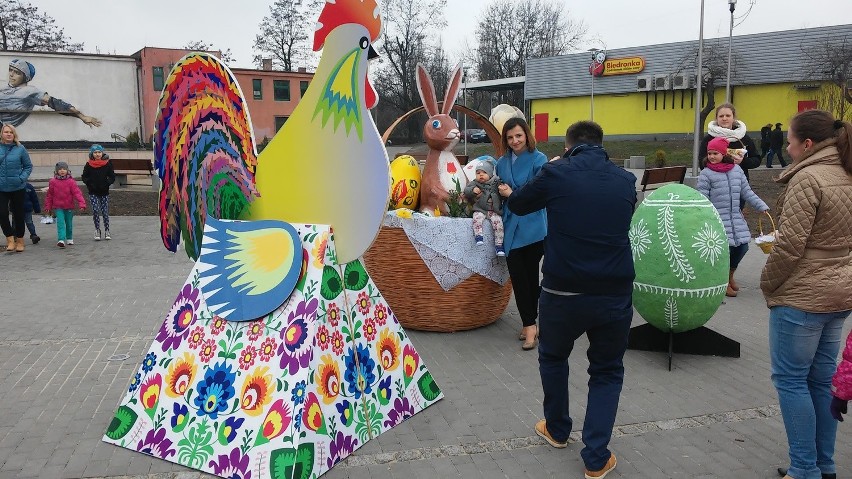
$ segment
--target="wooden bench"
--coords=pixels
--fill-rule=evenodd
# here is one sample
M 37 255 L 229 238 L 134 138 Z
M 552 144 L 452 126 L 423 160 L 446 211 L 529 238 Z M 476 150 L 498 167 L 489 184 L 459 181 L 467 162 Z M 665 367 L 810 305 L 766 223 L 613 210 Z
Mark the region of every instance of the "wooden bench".
M 671 166 L 673 167 L 652 168 L 644 170 L 644 173 L 640 183 L 642 192 L 655 189 L 665 184 L 674 182 L 682 184 L 685 178 L 687 166 Z
M 146 158 L 138 159 L 116 158 L 111 158 L 110 161 L 114 169 L 119 186 L 126 186 L 128 183 L 128 175 L 146 175 L 151 177 L 152 185 L 153 189 L 159 189 L 159 177 L 155 174 L 152 161 Z
M 654 190 L 665 184 L 674 183 L 683 183 L 686 175 L 687 166 L 671 166 L 673 167 L 652 168 L 644 170 L 643 176 L 640 182 L 641 190 L 639 190 L 641 194 L 639 201 L 643 200 L 647 191 Z

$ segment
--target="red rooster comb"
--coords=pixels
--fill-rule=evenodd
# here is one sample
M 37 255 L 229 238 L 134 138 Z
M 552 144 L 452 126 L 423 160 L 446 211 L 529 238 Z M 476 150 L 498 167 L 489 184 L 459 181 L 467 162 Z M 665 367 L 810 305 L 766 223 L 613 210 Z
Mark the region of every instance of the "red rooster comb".
M 329 33 L 339 26 L 352 23 L 363 25 L 368 31 L 372 42 L 377 39 L 381 31 L 381 22 L 380 9 L 376 0 L 327 0 L 320 14 L 315 30 L 313 50 L 318 51 L 322 48 Z

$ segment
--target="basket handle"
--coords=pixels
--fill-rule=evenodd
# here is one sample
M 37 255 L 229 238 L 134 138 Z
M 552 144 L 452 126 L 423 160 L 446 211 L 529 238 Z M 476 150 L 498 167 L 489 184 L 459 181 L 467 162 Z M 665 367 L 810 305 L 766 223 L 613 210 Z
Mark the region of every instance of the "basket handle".
M 772 216 L 769 212 L 768 210 L 763 212 L 769 219 L 770 222 L 772 226 L 772 232 L 775 232 L 777 229 L 776 225 Z M 762 237 L 764 234 L 762 220 L 763 216 L 758 217 L 758 225 L 759 233 Z

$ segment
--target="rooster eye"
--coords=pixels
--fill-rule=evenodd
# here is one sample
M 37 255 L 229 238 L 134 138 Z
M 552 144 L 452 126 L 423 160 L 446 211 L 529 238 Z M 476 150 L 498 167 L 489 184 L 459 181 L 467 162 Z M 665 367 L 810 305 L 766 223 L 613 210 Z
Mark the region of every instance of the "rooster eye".
M 360 47 L 363 49 L 367 49 L 369 45 L 369 41 L 367 37 L 362 37 L 359 42 Z
M 438 120 L 433 120 L 432 123 L 432 127 L 435 129 L 437 129 L 441 127 L 441 122 Z

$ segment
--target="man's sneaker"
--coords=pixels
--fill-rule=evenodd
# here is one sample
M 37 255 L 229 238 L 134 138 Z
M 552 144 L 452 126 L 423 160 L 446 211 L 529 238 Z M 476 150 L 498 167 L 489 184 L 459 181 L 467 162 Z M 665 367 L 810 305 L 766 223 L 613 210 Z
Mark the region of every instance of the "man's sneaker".
M 587 469 L 584 470 L 584 475 L 586 479 L 599 479 L 604 477 L 610 472 L 616 468 L 617 462 L 616 457 L 612 452 L 610 457 L 602 469 L 595 471 L 591 471 Z
M 38 244 L 40 240 L 40 237 L 37 235 L 31 235 L 31 240 L 33 244 Z
M 500 257 L 504 257 L 505 255 L 504 247 L 502 245 L 498 245 L 497 247 L 496 245 L 496 256 Z
M 480 246 L 485 244 L 482 236 L 476 235 L 475 238 L 476 245 Z
M 104 239 L 107 240 L 111 240 L 111 237 L 109 231 L 107 231 L 106 230 Z
M 535 431 L 537 435 L 545 439 L 552 447 L 557 448 L 563 448 L 567 447 L 567 441 L 558 441 L 551 436 L 546 427 L 546 420 L 542 419 L 537 422 L 535 426 Z
M 67 245 L 72 245 L 74 244 L 74 240 L 72 239 L 68 239 L 66 242 Z
M 57 242 L 57 246 L 61 248 L 65 248 L 65 242 L 61 240 Z

